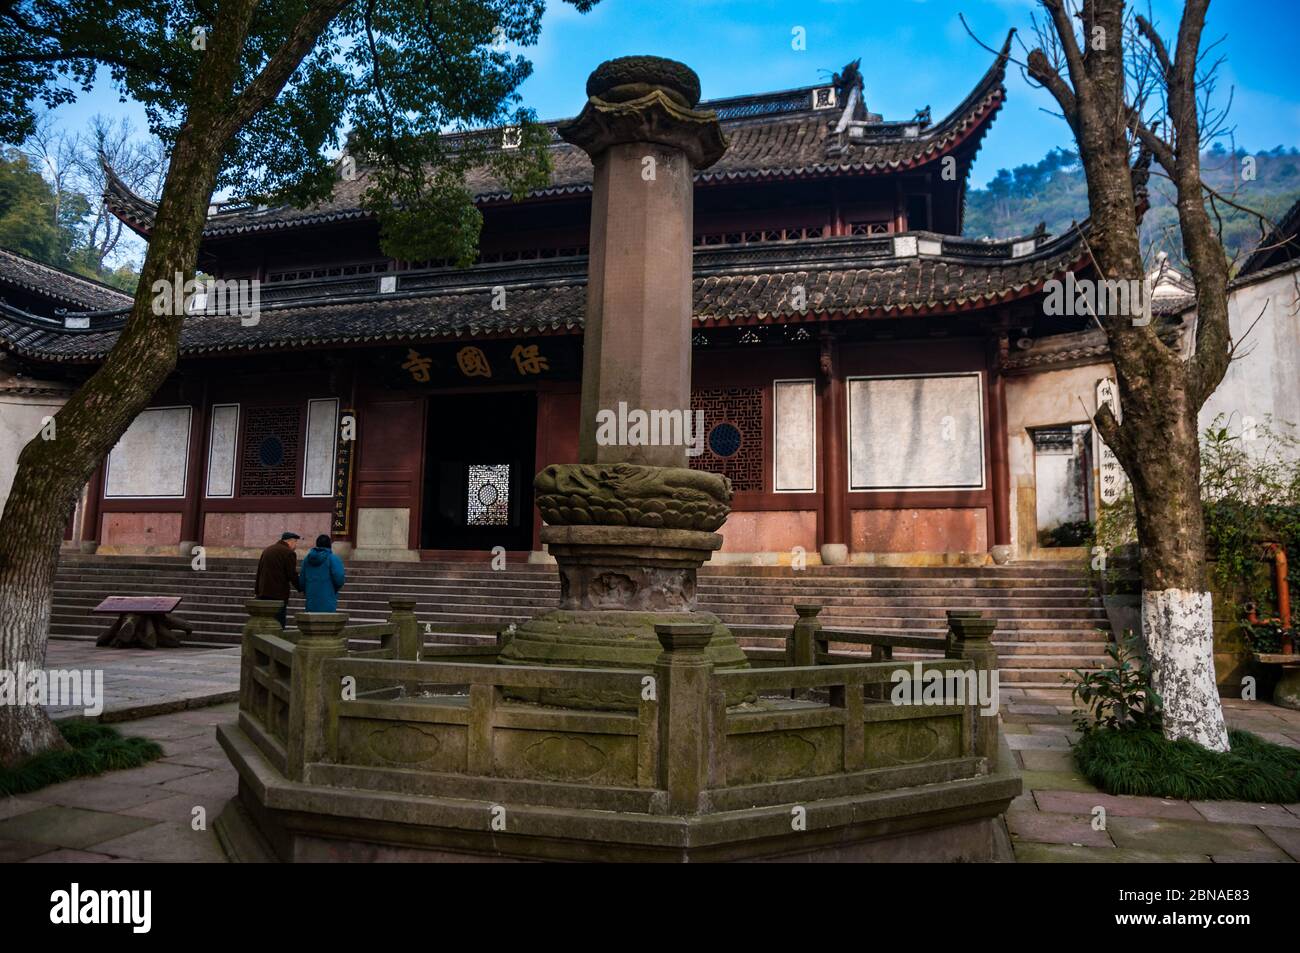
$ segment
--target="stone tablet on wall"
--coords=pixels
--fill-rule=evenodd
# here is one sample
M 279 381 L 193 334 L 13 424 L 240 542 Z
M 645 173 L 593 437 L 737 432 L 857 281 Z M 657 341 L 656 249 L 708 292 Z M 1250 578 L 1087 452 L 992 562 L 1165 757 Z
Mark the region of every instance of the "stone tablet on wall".
M 984 484 L 984 454 L 981 374 L 975 373 L 897 377 L 850 378 L 848 382 L 850 474 L 850 490 L 981 489 Z
M 333 496 L 334 492 L 334 472 L 338 414 L 338 399 L 308 400 L 308 413 L 302 496 L 307 497 Z
M 105 498 L 182 498 L 185 494 L 192 409 L 188 406 L 149 408 L 140 413 L 128 428 L 109 455 L 105 488 Z
M 210 498 L 229 498 L 234 496 L 240 411 L 239 404 L 213 405 L 211 412 L 210 439 L 206 495 Z
M 816 488 L 816 404 L 815 382 L 811 380 L 779 380 L 774 382 L 774 488 L 776 492 L 814 492 Z

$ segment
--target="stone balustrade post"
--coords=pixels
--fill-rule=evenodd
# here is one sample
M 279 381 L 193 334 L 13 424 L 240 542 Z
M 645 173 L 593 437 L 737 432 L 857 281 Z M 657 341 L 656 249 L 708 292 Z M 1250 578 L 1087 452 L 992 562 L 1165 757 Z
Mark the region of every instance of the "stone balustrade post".
M 241 654 L 239 704 L 240 710 L 252 712 L 252 673 L 256 665 L 255 651 L 252 642 L 252 636 L 271 636 L 282 638 L 284 633 L 277 618 L 282 602 L 275 600 L 249 599 L 244 602 L 248 615 L 241 634 Z
M 975 717 L 975 755 L 986 758 L 991 766 L 996 765 L 998 758 L 998 669 L 998 655 L 990 640 L 996 625 L 996 620 L 984 618 L 979 611 L 947 611 L 948 629 L 945 657 L 951 659 L 964 659 L 974 663 L 979 691 L 990 693 L 987 700 L 993 709 L 991 714 L 977 713 Z M 967 704 L 980 705 L 981 699 L 966 698 Z
M 341 693 L 340 685 L 324 685 L 323 668 L 326 659 L 347 656 L 347 642 L 344 630 L 348 617 L 345 613 L 300 612 L 295 617 L 300 634 L 295 646 L 290 681 L 289 716 L 287 730 L 287 766 L 291 780 L 304 781 L 306 765 L 323 759 L 332 749 L 337 731 L 337 714 Z
M 387 621 L 395 627 L 394 633 L 381 639 L 381 648 L 394 650 L 394 658 L 409 661 L 419 661 L 422 644 L 418 621 L 415 615 L 416 600 L 412 598 L 403 598 L 393 597 L 389 599 L 390 613 Z
M 670 812 L 680 814 L 699 813 L 703 793 L 710 777 L 710 695 L 713 665 L 705 651 L 713 635 L 713 626 L 706 624 L 660 623 L 655 625 L 655 633 L 663 649 L 654 666 L 659 701 L 659 786 L 668 791 Z
M 822 605 L 810 603 L 796 603 L 794 607 L 798 617 L 793 629 L 788 652 L 788 664 L 795 666 L 812 666 L 817 664 L 817 655 L 819 636 L 822 626 L 817 617 L 822 609 Z

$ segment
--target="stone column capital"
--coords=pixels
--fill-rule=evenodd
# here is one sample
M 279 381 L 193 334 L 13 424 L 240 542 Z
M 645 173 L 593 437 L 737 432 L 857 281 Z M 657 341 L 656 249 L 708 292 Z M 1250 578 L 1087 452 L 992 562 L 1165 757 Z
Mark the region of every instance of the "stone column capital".
M 557 130 L 563 139 L 583 149 L 594 160 L 612 146 L 628 143 L 656 144 L 682 151 L 696 170 L 709 167 L 721 157 L 728 146 L 714 111 L 694 109 L 699 95 L 699 79 L 686 65 L 656 57 L 627 57 L 605 62 L 592 73 L 587 85 L 589 99 L 578 117 Z

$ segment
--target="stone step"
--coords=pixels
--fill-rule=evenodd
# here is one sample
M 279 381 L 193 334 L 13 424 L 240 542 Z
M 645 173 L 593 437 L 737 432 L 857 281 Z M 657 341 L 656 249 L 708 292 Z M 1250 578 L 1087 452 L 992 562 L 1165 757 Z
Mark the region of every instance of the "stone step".
M 810 565 L 799 572 L 832 578 L 885 575 L 913 577 L 971 575 L 1009 576 L 1022 575 L 1038 578 L 1053 576 L 1084 576 L 1090 573 L 1079 564 L 1047 562 L 1018 562 L 1003 566 L 879 566 L 857 565 L 834 566 Z M 480 559 L 382 562 L 378 561 L 350 561 L 351 565 L 364 569 L 391 572 L 426 572 L 442 574 L 464 570 L 490 563 L 492 556 L 484 550 Z M 70 567 L 97 567 L 109 564 L 116 566 L 183 566 L 189 563 L 191 557 L 173 556 L 104 556 L 69 553 L 61 556 L 61 564 Z M 700 571 L 708 575 L 743 575 L 764 577 L 794 572 L 789 565 L 764 566 L 710 563 Z M 519 555 L 507 555 L 507 566 L 517 571 L 532 572 L 553 571 L 553 564 L 527 562 Z M 209 566 L 225 566 L 256 565 L 257 558 L 220 556 L 208 559 Z
M 756 590 L 743 598 L 707 590 L 697 590 L 697 597 L 717 604 L 736 605 L 764 604 L 789 606 L 808 602 L 826 607 L 906 605 L 935 608 L 957 604 L 969 606 L 992 605 L 1050 609 L 1101 608 L 1101 599 L 1057 595 L 1042 597 L 980 593 L 963 590 L 945 593 L 941 596 L 923 595 L 903 590 L 893 594 L 842 594 L 820 597 L 795 590 L 791 592 Z M 56 592 L 88 598 L 101 593 L 166 592 L 181 596 L 217 595 L 222 598 L 243 599 L 252 596 L 252 579 L 229 583 L 181 578 L 154 577 L 140 580 L 55 581 Z M 343 594 L 384 599 L 394 595 L 444 599 L 474 597 L 557 601 L 561 592 L 558 586 L 528 588 L 466 583 L 455 586 L 434 586 L 391 583 L 353 583 L 350 579 Z
M 999 607 L 1063 611 L 1086 610 L 1085 614 L 1102 611 L 1098 600 L 1077 594 L 1038 596 L 967 592 L 935 594 L 921 594 L 905 590 L 894 594 L 840 594 L 829 596 L 793 591 L 758 591 L 742 596 L 702 589 L 696 591 L 700 599 L 714 605 L 740 605 L 788 606 L 809 602 L 828 607 L 897 607 L 911 609 L 986 608 Z M 464 602 L 482 598 L 493 601 L 514 600 L 532 605 L 559 600 L 559 585 L 535 588 L 469 585 L 435 586 L 349 581 L 343 593 L 356 598 L 369 597 L 386 601 L 389 596 L 408 596 L 453 602 Z M 251 579 L 225 583 L 204 580 L 155 578 L 132 580 L 56 581 L 57 591 L 70 597 L 95 598 L 110 594 L 161 593 L 189 598 L 210 596 L 239 600 L 251 597 Z
M 933 637 L 944 635 L 946 610 L 979 610 L 998 620 L 994 640 L 1007 671 L 1048 683 L 1059 672 L 1102 665 L 1108 634 L 1106 617 L 1089 575 L 1074 567 L 1022 565 L 1011 567 L 813 567 L 797 573 L 786 567 L 710 567 L 701 572 L 697 591 L 700 604 L 734 626 L 770 626 L 785 633 L 795 620 L 794 603 L 813 602 L 823 604 L 822 621 L 827 627 Z M 352 563 L 340 606 L 355 624 L 384 621 L 390 595 L 416 599 L 419 624 L 433 639 L 441 626 L 470 623 L 498 628 L 520 623 L 558 602 L 559 588 L 555 566 L 512 561 L 505 570 L 494 571 L 484 562 Z M 51 633 L 62 637 L 96 638 L 112 620 L 89 611 L 108 594 L 172 594 L 184 598 L 178 613 L 196 625 L 195 640 L 236 643 L 245 621 L 243 602 L 250 597 L 256 562 L 249 559 L 212 559 L 200 574 L 182 557 L 65 557 L 57 579 Z M 922 650 L 898 650 L 896 659 L 917 658 L 933 654 Z M 455 641 L 481 639 L 491 642 L 492 637 L 454 636 Z M 295 596 L 290 614 L 301 610 L 300 597 Z
M 926 616 L 914 613 L 895 615 L 823 614 L 821 620 L 827 628 L 898 630 L 913 629 L 945 630 L 945 620 L 941 614 Z M 1043 631 L 1066 632 L 1084 635 L 1104 630 L 1104 620 L 1032 616 L 1024 617 L 1008 612 L 994 614 L 999 632 Z M 498 620 L 521 621 L 534 615 L 538 609 L 531 607 L 497 607 L 479 604 L 455 607 L 417 602 L 416 614 L 453 621 Z M 196 624 L 203 620 L 227 618 L 243 621 L 244 613 L 241 605 L 216 603 L 182 603 L 176 614 Z M 719 610 L 718 615 L 730 624 L 790 627 L 795 620 L 793 613 L 728 612 Z M 339 610 L 357 616 L 387 617 L 388 606 L 382 603 L 359 604 L 340 599 Z M 111 620 L 110 616 L 90 612 L 89 605 L 71 605 L 55 599 L 54 613 L 61 617 L 83 616 Z M 296 599 L 291 601 L 290 613 L 301 611 L 302 603 Z M 710 611 L 715 608 L 704 602 L 700 607 Z
M 705 566 L 699 572 L 699 579 L 706 584 L 733 585 L 746 583 L 764 585 L 783 580 L 814 580 L 817 584 L 831 587 L 857 584 L 864 581 L 880 584 L 920 585 L 962 581 L 998 586 L 1021 581 L 1028 585 L 1051 584 L 1089 585 L 1096 576 L 1086 572 L 1007 572 L 1003 569 L 940 569 L 920 575 L 909 569 L 863 568 L 833 576 L 820 568 L 794 569 L 787 567 L 771 567 L 769 572 L 750 572 L 751 567 L 725 567 Z M 347 562 L 350 575 L 416 579 L 501 579 L 506 576 L 521 579 L 544 579 L 556 576 L 555 564 L 507 563 L 504 568 L 494 569 L 490 565 L 437 567 L 424 563 L 404 563 L 386 564 Z M 195 572 L 190 559 L 162 559 L 152 563 L 134 563 L 119 556 L 106 556 L 91 563 L 74 563 L 65 558 L 60 564 L 60 571 L 66 573 Z M 207 559 L 202 570 L 213 575 L 256 572 L 257 562 L 252 559 Z
M 783 567 L 777 574 L 745 575 L 714 569 L 700 571 L 700 585 L 737 586 L 755 585 L 766 586 L 778 582 L 798 581 L 800 585 L 811 583 L 829 589 L 866 585 L 888 587 L 928 585 L 941 586 L 967 585 L 994 588 L 1021 585 L 1033 587 L 1071 585 L 1086 588 L 1090 586 L 1092 577 L 1086 574 L 1019 574 L 949 571 L 943 574 L 926 576 L 868 573 L 832 576 L 810 570 L 796 572 Z M 440 570 L 421 563 L 377 568 L 368 564 L 350 563 L 347 570 L 356 578 L 399 579 L 501 579 L 542 580 L 555 578 L 555 567 L 546 565 L 509 567 L 495 571 L 486 565 L 480 568 L 456 567 Z M 117 575 L 197 572 L 186 559 L 149 564 L 60 564 L 63 575 L 107 573 Z M 209 560 L 203 573 L 214 576 L 253 576 L 256 564 L 252 560 L 224 563 Z

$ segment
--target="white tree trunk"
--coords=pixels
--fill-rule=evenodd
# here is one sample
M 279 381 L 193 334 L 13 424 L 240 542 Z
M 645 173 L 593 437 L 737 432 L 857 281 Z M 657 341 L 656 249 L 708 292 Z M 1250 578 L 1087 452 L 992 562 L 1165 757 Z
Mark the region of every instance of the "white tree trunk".
M 1185 738 L 1211 750 L 1229 751 L 1226 726 L 1216 683 L 1213 661 L 1213 622 L 1211 593 L 1177 589 L 1142 593 L 1142 623 L 1144 640 L 1151 665 L 1153 686 L 1163 702 L 1163 730 L 1166 738 L 1173 740 Z
M 0 571 L 0 666 L 12 673 L 42 669 L 45 663 L 46 637 L 50 625 L 51 607 L 49 596 L 52 570 L 46 566 L 42 554 L 32 549 L 24 554 L 27 558 Z M 15 685 L 16 690 L 21 693 L 18 705 L 0 704 L 0 764 L 11 765 L 48 749 L 65 745 L 61 736 L 41 706 L 26 704 L 25 685 Z

